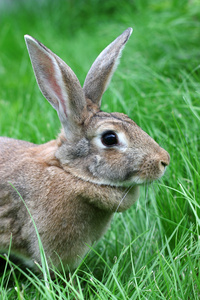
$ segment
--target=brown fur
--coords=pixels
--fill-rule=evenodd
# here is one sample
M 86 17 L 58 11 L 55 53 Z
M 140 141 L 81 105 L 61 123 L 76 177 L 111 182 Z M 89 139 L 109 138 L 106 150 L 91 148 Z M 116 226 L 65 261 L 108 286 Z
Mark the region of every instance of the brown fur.
M 100 110 L 101 98 L 116 66 L 118 58 L 124 45 L 132 32 L 128 29 L 105 49 L 92 65 L 82 89 L 77 78 L 70 68 L 58 57 L 40 43 L 30 37 L 26 36 L 26 41 L 36 77 L 41 90 L 47 99 L 57 111 L 63 128 L 57 139 L 42 145 L 38 145 L 8 138 L 0 138 L 0 251 L 8 251 L 10 240 L 12 234 L 12 253 L 29 260 L 40 262 L 40 256 L 37 237 L 33 223 L 25 206 L 18 193 L 24 200 L 36 224 L 47 258 L 51 260 L 56 267 L 60 268 L 60 258 L 65 268 L 75 268 L 88 249 L 87 245 L 91 245 L 103 235 L 107 228 L 114 212 L 127 210 L 139 197 L 139 184 L 159 178 L 164 174 L 165 168 L 169 163 L 169 154 L 163 149 L 129 118 L 125 114 L 115 113 L 105 113 Z M 110 146 L 104 144 L 103 135 L 110 131 L 117 136 L 117 143 Z

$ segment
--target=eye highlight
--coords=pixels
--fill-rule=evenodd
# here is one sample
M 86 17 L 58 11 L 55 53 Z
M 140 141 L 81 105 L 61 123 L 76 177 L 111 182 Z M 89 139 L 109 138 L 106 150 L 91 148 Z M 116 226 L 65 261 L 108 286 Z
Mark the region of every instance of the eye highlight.
M 101 139 L 101 143 L 102 141 L 103 145 L 109 147 L 114 146 L 118 144 L 118 138 L 117 134 L 113 131 L 107 131 L 103 133 Z

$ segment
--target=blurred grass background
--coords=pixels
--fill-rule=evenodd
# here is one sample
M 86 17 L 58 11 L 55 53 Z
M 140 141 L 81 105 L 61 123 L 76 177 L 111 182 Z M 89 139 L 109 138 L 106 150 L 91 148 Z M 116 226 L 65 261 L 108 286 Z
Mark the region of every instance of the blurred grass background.
M 56 114 L 40 93 L 35 80 L 23 36 L 29 34 L 39 40 L 64 60 L 74 71 L 82 84 L 89 68 L 97 56 L 108 44 L 128 27 L 133 27 L 133 33 L 124 50 L 120 64 L 108 89 L 103 98 L 102 109 L 108 111 L 119 111 L 127 114 L 171 154 L 171 163 L 163 179 L 147 189 L 143 188 L 140 199 L 131 209 L 122 214 L 116 214 L 109 231 L 88 256 L 78 271 L 76 279 L 81 287 L 78 295 L 70 286 L 67 300 L 75 296 L 82 299 L 199 299 L 200 295 L 199 273 L 200 269 L 200 242 L 199 238 L 200 212 L 199 190 L 200 182 L 200 63 L 200 2 L 196 0 L 141 0 L 114 0 L 101 1 L 97 0 L 58 1 L 44 0 L 26 1 L 0 0 L 0 135 L 42 143 L 54 138 L 58 134 L 60 125 Z M 16 281 L 11 280 L 13 274 L 8 271 L 1 282 L 1 290 L 9 300 L 21 295 L 28 300 L 34 289 L 34 298 L 41 299 L 45 295 L 29 281 L 17 279 L 18 287 L 17 291 L 6 287 L 15 285 Z M 56 299 L 56 293 L 52 293 L 52 299 Z M 63 300 L 66 294 L 66 290 L 62 294 Z

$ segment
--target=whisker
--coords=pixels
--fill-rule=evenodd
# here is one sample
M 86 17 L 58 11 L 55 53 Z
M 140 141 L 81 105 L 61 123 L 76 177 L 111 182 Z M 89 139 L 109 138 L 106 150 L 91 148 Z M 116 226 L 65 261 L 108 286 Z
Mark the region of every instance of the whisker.
M 127 195 L 134 185 L 135 184 L 132 185 L 128 188 L 127 188 L 123 197 L 119 203 L 115 211 L 116 212 L 117 212 L 120 206 L 124 200 Z

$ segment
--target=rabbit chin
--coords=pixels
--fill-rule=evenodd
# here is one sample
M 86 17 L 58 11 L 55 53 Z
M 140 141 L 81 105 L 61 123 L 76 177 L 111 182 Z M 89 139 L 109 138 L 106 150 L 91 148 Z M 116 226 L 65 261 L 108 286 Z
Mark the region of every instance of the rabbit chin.
M 108 185 L 119 187 L 126 187 L 126 188 L 136 185 L 140 185 L 148 183 L 150 183 L 155 180 L 153 180 L 140 178 L 139 176 L 134 176 L 129 180 L 121 182 L 120 181 L 118 182 L 110 182 L 110 184 Z
M 86 178 L 83 179 L 92 183 L 100 185 L 104 185 L 116 187 L 123 187 L 128 188 L 135 185 L 140 185 L 148 183 L 150 183 L 155 180 L 151 179 L 141 178 L 138 176 L 134 176 L 128 180 L 124 181 L 114 181 L 107 179 L 99 179 L 95 180 L 95 178 L 91 178 L 87 180 Z

